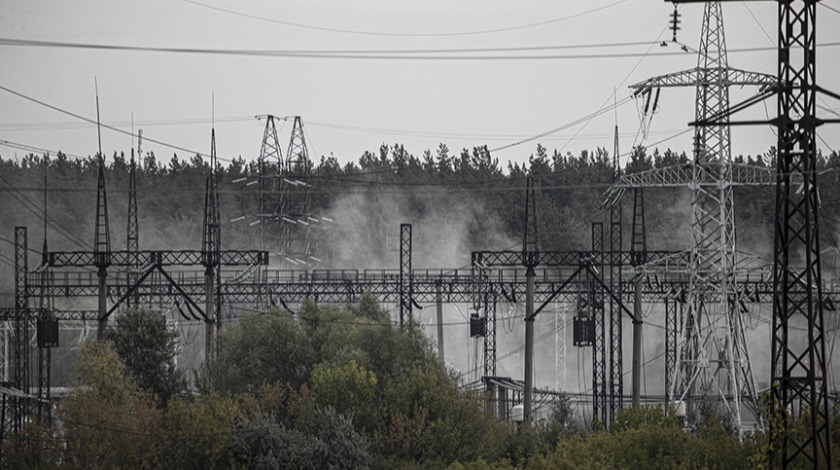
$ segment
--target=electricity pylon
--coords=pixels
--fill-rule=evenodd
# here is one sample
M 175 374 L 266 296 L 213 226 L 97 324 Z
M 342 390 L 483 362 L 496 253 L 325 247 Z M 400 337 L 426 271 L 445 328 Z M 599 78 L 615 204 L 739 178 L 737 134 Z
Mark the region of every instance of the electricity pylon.
M 689 270 L 689 289 L 686 306 L 674 323 L 677 337 L 674 369 L 676 376 L 667 381 L 671 388 L 665 391 L 669 401 L 678 404 L 700 393 L 718 396 L 732 424 L 740 430 L 742 401 L 746 399 L 754 406 L 757 395 L 742 323 L 738 290 L 735 282 L 738 265 L 732 188 L 734 184 L 769 184 L 773 181 L 771 172 L 759 169 L 741 168 L 731 161 L 729 120 L 723 120 L 712 126 L 695 127 L 693 159 L 687 168 L 655 170 L 621 180 L 618 185 L 633 186 L 689 186 L 692 196 L 692 243 Z M 650 93 L 663 87 L 696 87 L 695 120 L 703 121 L 729 108 L 729 86 L 753 85 L 766 88 L 776 86 L 777 77 L 732 68 L 728 66 L 721 2 L 705 2 L 697 67 L 653 78 L 631 86 L 637 95 Z
M 312 217 L 310 213 L 311 167 L 302 120 L 300 116 L 293 116 L 293 125 L 287 153 L 284 158 L 281 152 L 274 121 L 281 118 L 270 115 L 256 117 L 267 118 L 259 160 L 260 168 L 260 218 L 277 221 L 279 225 L 279 243 L 271 246 L 271 250 L 279 253 L 281 261 L 296 266 L 305 266 L 320 261 L 315 256 L 311 244 L 310 229 L 312 223 L 320 223 L 319 219 Z M 268 175 L 271 165 L 276 162 L 276 172 L 272 175 Z M 269 179 L 272 183 L 269 191 Z

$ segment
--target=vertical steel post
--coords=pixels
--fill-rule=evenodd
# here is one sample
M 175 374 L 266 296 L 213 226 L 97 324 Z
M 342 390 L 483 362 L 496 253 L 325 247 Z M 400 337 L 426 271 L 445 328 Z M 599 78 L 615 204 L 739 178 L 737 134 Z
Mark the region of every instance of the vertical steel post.
M 438 352 L 441 363 L 445 364 L 444 343 L 443 314 L 442 279 L 435 280 L 436 296 L 436 309 L 437 331 Z
M 633 361 L 632 384 L 633 394 L 632 403 L 634 409 L 638 409 L 640 405 L 641 373 L 641 349 L 642 345 L 641 341 L 642 327 L 642 284 L 640 278 L 634 284 L 634 312 L 633 329 Z
M 776 422 L 781 422 L 781 461 L 783 469 L 798 464 L 802 458 L 815 468 L 831 468 L 831 443 L 826 368 L 826 357 L 819 241 L 816 130 L 819 121 L 816 115 L 816 0 L 779 1 L 778 108 L 778 149 L 776 197 L 772 355 L 772 382 L 780 407 Z M 809 430 L 805 433 L 790 432 L 798 417 L 806 417 Z M 804 266 L 793 260 L 802 257 Z M 801 184 L 793 179 L 794 175 L 801 177 Z
M 26 396 L 29 392 L 29 328 L 30 318 L 28 293 L 28 244 L 26 227 L 15 227 L 15 341 L 14 385 Z M 12 399 L 12 430 L 16 432 L 21 429 L 25 419 L 29 412 L 27 399 L 23 397 L 17 397 Z
M 535 271 L 533 267 L 528 267 L 526 271 L 526 277 L 525 340 L 525 380 L 524 389 L 524 415 L 523 424 L 526 428 L 531 422 L 532 416 L 532 406 L 534 363 L 533 365 L 534 347 L 534 297 Z
M 412 322 L 412 284 L 412 228 L 412 224 L 400 224 L 400 306 L 399 310 L 400 314 L 400 326 L 404 326 L 405 321 Z

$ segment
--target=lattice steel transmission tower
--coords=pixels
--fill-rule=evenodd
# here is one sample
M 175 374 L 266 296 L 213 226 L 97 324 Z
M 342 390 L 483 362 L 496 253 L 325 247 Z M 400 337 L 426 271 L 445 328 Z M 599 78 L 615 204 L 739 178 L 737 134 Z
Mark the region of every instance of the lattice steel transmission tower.
M 827 381 L 827 368 L 819 242 L 816 128 L 827 123 L 840 123 L 840 118 L 823 119 L 816 115 L 817 92 L 840 100 L 840 96 L 816 85 L 816 14 L 818 0 L 778 1 L 778 52 L 777 87 L 693 124 L 699 127 L 714 126 L 738 112 L 771 96 L 777 97 L 778 115 L 773 120 L 741 121 L 732 123 L 744 125 L 769 124 L 778 126 L 778 152 L 776 168 L 776 202 L 774 228 L 773 320 L 772 333 L 772 379 L 774 395 L 778 402 L 770 422 L 772 448 L 769 465 L 784 468 L 805 464 L 814 468 L 831 468 L 831 444 Z M 806 423 L 804 432 L 791 432 L 796 419 Z
M 260 216 L 264 221 L 273 220 L 279 223 L 279 241 L 275 244 L 269 244 L 272 251 L 278 252 L 280 260 L 293 266 L 305 266 L 319 263 L 311 243 L 311 224 L 320 223 L 320 220 L 311 216 L 310 209 L 311 174 L 312 166 L 309 156 L 303 122 L 300 116 L 294 116 L 292 129 L 287 152 L 284 159 L 279 144 L 275 123 L 277 117 L 265 114 L 266 122 L 259 160 L 260 166 Z M 276 173 L 268 177 L 271 162 L 276 162 Z
M 840 122 L 838 119 L 824 120 L 816 116 L 816 100 L 818 90 L 840 100 L 838 95 L 822 89 L 816 85 L 816 0 L 807 0 L 802 2 L 779 2 L 778 113 L 778 146 L 774 264 L 774 281 L 772 353 L 773 366 L 772 379 L 775 393 L 781 405 L 782 465 L 785 469 L 803 455 L 816 468 L 831 468 L 831 446 L 825 330 L 823 312 L 823 290 L 820 261 L 818 212 L 819 204 L 816 164 L 817 160 L 816 127 L 827 122 Z M 807 416 L 809 432 L 804 436 L 790 431 L 797 416 Z M 792 175 L 802 175 L 801 187 L 792 180 Z
M 670 402 L 683 402 L 701 393 L 720 397 L 724 412 L 738 429 L 741 425 L 741 402 L 745 397 L 753 406 L 757 397 L 739 307 L 739 293 L 734 280 L 737 268 L 733 196 L 733 168 L 731 158 L 729 121 L 723 120 L 713 125 L 695 129 L 693 158 L 689 171 L 678 176 L 682 184 L 688 184 L 692 195 L 692 242 L 687 305 L 673 323 L 676 329 L 676 350 L 672 355 L 678 363 L 672 368 L 676 376 L 667 380 L 671 387 L 665 392 Z M 705 2 L 697 68 L 653 78 L 632 86 L 639 95 L 663 87 L 695 87 L 695 119 L 700 122 L 729 108 L 729 87 L 735 85 L 757 85 L 765 88 L 774 87 L 778 80 L 773 76 L 735 69 L 728 66 L 721 2 Z M 649 177 L 646 186 L 665 186 L 675 183 L 671 174 Z

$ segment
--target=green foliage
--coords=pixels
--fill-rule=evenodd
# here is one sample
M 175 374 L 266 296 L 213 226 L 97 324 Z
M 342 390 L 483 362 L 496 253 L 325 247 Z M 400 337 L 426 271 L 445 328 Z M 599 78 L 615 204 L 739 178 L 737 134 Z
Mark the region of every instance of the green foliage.
M 24 424 L 20 432 L 6 436 L 0 448 L 0 468 L 24 470 L 48 470 L 60 468 L 62 451 L 61 440 L 48 428 L 38 425 L 33 422 L 29 422 Z
M 359 427 L 370 430 L 375 429 L 377 422 L 377 409 L 374 401 L 377 384 L 376 374 L 358 365 L 354 359 L 342 366 L 332 366 L 316 365 L 311 378 L 312 399 L 318 406 L 331 408 L 353 419 Z
M 184 390 L 186 382 L 176 368 L 175 361 L 177 350 L 177 332 L 168 330 L 164 316 L 143 310 L 131 309 L 116 317 L 107 330 L 106 338 L 113 342 L 114 348 L 126 367 L 128 373 L 142 389 L 159 397 L 164 404 L 174 395 Z
M 539 430 L 542 437 L 546 442 L 552 450 L 560 439 L 569 437 L 578 434 L 583 431 L 583 427 L 577 420 L 574 415 L 570 400 L 567 396 L 563 395 L 553 400 L 549 417 L 545 422 L 539 424 Z
M 618 432 L 641 429 L 645 427 L 654 427 L 675 430 L 681 430 L 679 422 L 673 410 L 670 410 L 666 415 L 664 407 L 658 406 L 643 406 L 637 409 L 631 408 L 625 408 L 618 410 L 617 416 L 613 425 L 613 429 Z
M 283 469 L 287 468 L 304 469 L 361 469 L 368 468 L 370 464 L 370 455 L 366 438 L 354 430 L 351 422 L 330 408 L 315 410 L 312 421 L 306 430 L 292 429 L 265 416 L 255 421 L 245 421 L 237 428 L 236 433 L 229 443 L 229 450 L 233 465 L 256 469 Z
M 238 414 L 237 403 L 231 399 L 211 395 L 190 400 L 170 400 L 167 407 L 154 431 L 156 439 L 153 448 L 145 458 L 156 468 L 202 469 L 227 468 L 223 458 L 227 456 L 227 448 L 234 431 L 235 419 Z
M 63 403 L 58 414 L 63 426 L 65 445 L 62 461 L 71 468 L 137 468 L 152 445 L 152 432 L 159 420 L 159 413 L 150 397 L 141 390 L 127 374 L 124 365 L 114 350 L 112 343 L 88 341 L 82 345 L 76 367 L 81 383 Z
M 210 365 L 209 376 L 213 389 L 221 393 L 234 394 L 245 392 L 249 386 L 258 386 L 263 383 L 286 382 L 296 389 L 308 381 L 315 357 L 312 344 L 301 323 L 287 315 L 273 313 L 263 315 L 251 314 L 244 316 L 239 323 L 224 328 L 218 336 L 221 351 Z

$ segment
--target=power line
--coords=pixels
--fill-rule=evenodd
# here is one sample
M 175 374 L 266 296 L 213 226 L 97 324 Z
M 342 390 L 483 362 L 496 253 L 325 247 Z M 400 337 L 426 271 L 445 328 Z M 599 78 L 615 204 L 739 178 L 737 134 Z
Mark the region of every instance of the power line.
M 450 37 L 479 35 L 513 31 L 553 24 L 581 17 L 619 5 L 628 0 L 623 0 L 582 12 L 548 20 L 526 24 L 492 29 L 449 33 L 398 33 L 378 32 L 333 28 L 292 22 L 254 15 L 210 5 L 193 0 L 180 0 L 185 3 L 244 18 L 299 28 L 327 32 L 358 35 L 394 37 Z
M 93 126 L 88 123 L 66 121 L 64 122 L 22 123 L 16 123 L 10 122 L 0 123 L 0 129 L 12 131 L 66 130 L 73 130 L 87 128 Z M 199 124 L 210 124 L 214 120 L 210 118 L 182 118 L 177 119 L 140 120 L 133 122 L 135 126 L 144 128 L 158 126 L 190 125 Z M 253 116 L 232 116 L 230 117 L 216 117 L 214 122 L 253 122 Z M 131 121 L 113 121 L 110 125 L 121 127 L 131 126 Z
M 649 54 L 653 47 L 653 42 L 645 52 L 645 53 L 625 76 L 623 80 L 619 83 L 618 87 L 623 86 L 629 78 L 641 64 Z M 560 151 L 564 150 L 577 136 L 596 116 L 592 115 L 578 130 L 573 137 L 566 142 L 560 149 Z M 607 96 L 599 109 L 600 112 L 608 104 L 611 97 L 615 101 L 615 88 L 613 93 Z M 667 24 L 657 37 L 654 43 L 658 42 L 662 35 L 668 28 Z M 615 105 L 610 109 L 615 110 L 618 105 Z
M 664 57 L 683 56 L 692 52 L 688 51 L 661 52 L 652 54 L 647 52 L 588 54 L 544 54 L 522 55 L 464 55 L 452 52 L 457 50 L 440 50 L 435 52 L 436 55 L 420 51 L 379 50 L 363 51 L 300 51 L 278 50 L 178 48 L 164 47 L 136 46 L 27 40 L 0 38 L 0 46 L 67 48 L 118 51 L 221 55 L 278 58 L 327 59 L 392 60 L 452 60 L 456 61 L 477 60 L 589 60 L 649 57 Z M 728 54 L 777 51 L 775 47 L 749 47 L 751 48 L 729 49 Z M 818 44 L 820 48 L 839 46 L 840 42 Z M 551 49 L 568 48 L 564 46 L 544 46 Z M 588 47 L 598 47 L 598 45 L 582 45 Z M 492 52 L 491 48 L 481 51 Z M 535 47 L 530 50 L 540 50 Z
M 97 121 L 53 105 L 0 85 L 0 89 L 21 98 L 35 103 L 61 113 L 92 124 L 97 124 Z M 208 154 L 203 153 L 183 147 L 150 138 L 144 135 L 143 137 L 144 141 L 154 143 L 166 147 L 200 156 L 204 158 L 211 158 Z M 118 133 L 130 136 L 134 138 L 138 136 L 132 132 L 128 131 L 106 124 L 100 124 L 102 127 Z M 232 160 L 217 157 L 218 160 L 230 162 Z
M 626 97 L 612 106 L 602 107 L 595 112 L 544 132 L 515 142 L 491 149 L 488 151 L 492 153 L 510 148 L 526 143 L 531 142 L 563 130 L 573 127 L 593 118 L 615 109 L 634 100 L 630 97 Z
M 29 152 L 35 152 L 45 154 L 49 154 L 51 153 L 56 154 L 61 151 L 51 151 L 51 150 L 42 148 L 0 139 L 0 145 L 12 148 Z M 60 152 L 63 154 L 75 158 L 84 159 L 85 157 L 77 155 Z
M 8 186 L 11 196 L 19 202 L 28 210 L 43 220 L 44 212 L 37 205 L 24 195 L 4 177 L 0 174 L 0 180 Z M 47 214 L 47 219 L 50 225 L 54 228 L 63 236 L 82 248 L 90 249 L 90 245 L 85 243 L 83 239 L 62 225 L 55 219 L 51 216 Z
M 837 9 L 828 5 L 824 2 L 820 2 L 819 5 L 828 9 L 829 10 L 834 12 L 840 14 L 840 10 Z

